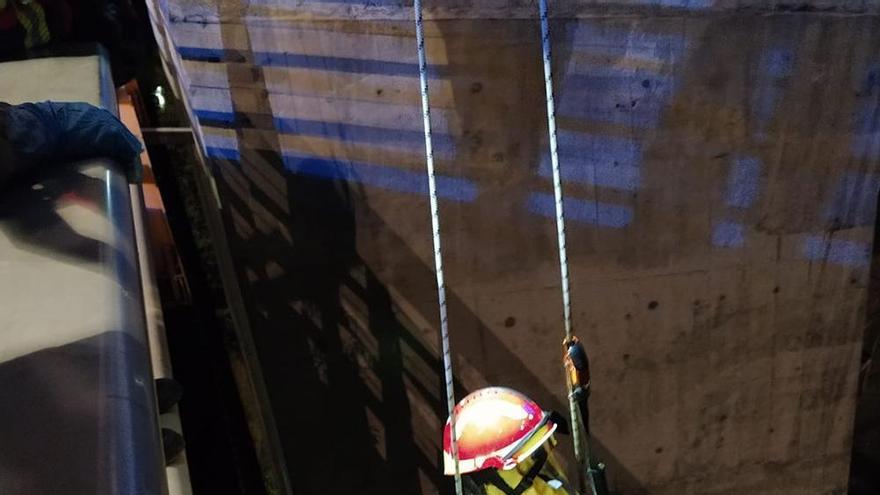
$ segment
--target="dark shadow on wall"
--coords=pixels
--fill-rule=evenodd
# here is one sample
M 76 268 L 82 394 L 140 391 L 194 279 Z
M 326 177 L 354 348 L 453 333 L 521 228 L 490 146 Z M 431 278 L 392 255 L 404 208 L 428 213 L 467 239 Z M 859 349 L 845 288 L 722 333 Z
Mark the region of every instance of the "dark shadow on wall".
M 195 187 L 195 175 L 200 167 L 190 137 L 186 135 L 187 141 L 182 143 L 156 141 L 148 144 L 157 184 L 160 189 L 172 236 L 184 270 L 189 298 L 182 297 L 177 285 L 159 283 L 166 334 L 175 378 L 183 385 L 184 393 L 179 406 L 191 484 L 194 494 L 236 493 L 242 495 L 265 494 L 266 488 L 233 374 L 237 362 L 230 359 L 228 348 L 235 348 L 237 341 L 232 328 L 221 318 L 229 312 L 219 281 L 210 278 L 212 266 L 205 262 L 215 256 L 212 244 L 201 242 L 207 237 L 203 211 L 194 202 L 186 202 L 180 191 L 191 192 Z M 149 214 L 159 215 L 159 210 L 147 210 Z
M 351 192 L 348 182 L 286 174 L 289 215 L 282 212 L 254 186 L 249 200 L 243 200 L 222 180 L 217 183 L 226 205 L 224 212 L 233 252 L 238 254 L 239 275 L 252 320 L 255 342 L 294 488 L 304 493 L 444 493 L 451 488 L 448 478 L 442 476 L 439 430 L 446 417 L 442 364 L 437 355 L 416 337 L 416 324 L 394 301 L 387 288 L 356 252 L 355 218 L 390 237 L 395 260 L 407 267 L 421 267 L 410 274 L 414 300 L 410 300 L 422 321 L 435 321 L 436 305 L 420 302 L 435 292 L 432 267 L 424 265 L 410 248 Z M 565 412 L 565 406 L 474 313 L 450 290 L 449 309 L 460 326 L 479 330 L 458 335 L 455 352 L 470 362 L 479 362 L 485 349 L 518 370 L 518 385 L 547 407 Z M 282 226 L 244 238 L 236 235 L 232 212 L 253 214 L 252 201 L 258 202 Z M 215 161 L 216 176 L 223 177 L 218 168 L 261 163 L 280 171 L 280 156 L 264 151 L 244 150 L 242 163 Z M 599 444 L 597 449 L 621 478 L 632 479 Z M 267 219 L 250 218 L 250 224 L 272 225 Z M 456 382 L 456 395 L 460 398 L 468 391 Z
M 880 218 L 877 214 L 876 204 L 880 201 L 880 197 L 869 193 L 864 196 L 875 200 L 873 211 L 874 233 L 868 282 L 864 335 L 862 342 L 861 366 L 858 385 L 856 411 L 853 434 L 853 442 L 849 489 L 849 495 L 867 495 L 880 492 L 880 243 L 877 238 L 880 233 Z M 868 113 L 863 123 L 864 129 L 876 135 L 880 127 L 880 67 L 874 66 L 863 75 L 861 87 L 856 96 L 871 103 L 866 106 Z M 865 191 L 877 186 L 866 180 Z M 870 164 L 864 159 L 857 165 L 867 168 Z M 860 209 L 851 207 L 852 212 Z M 867 220 L 871 219 L 867 215 L 863 220 Z
M 401 326 L 394 316 L 387 291 L 357 257 L 353 206 L 345 181 L 330 181 L 287 175 L 290 216 L 281 220 L 292 238 L 286 239 L 280 231 L 257 235 L 247 240 L 233 239 L 233 251 L 244 252 L 257 263 L 244 263 L 242 277 L 252 281 L 244 290 L 252 312 L 254 335 L 294 486 L 301 493 L 421 493 L 418 474 L 421 453 L 413 441 L 411 412 L 403 380 L 399 332 Z M 343 291 L 357 299 L 358 308 L 344 308 Z M 238 198 L 225 196 L 234 209 Z M 264 161 L 269 154 L 263 153 L 259 160 Z
M 880 492 L 880 245 L 877 241 L 877 237 L 880 232 L 880 217 L 875 222 L 875 229 L 868 290 L 865 331 L 861 359 L 861 368 L 853 436 L 853 445 L 848 495 L 870 495 Z
M 245 197 L 223 181 L 219 183 L 227 232 L 236 232 L 230 209 L 247 217 L 247 223 L 255 227 L 253 237 L 230 239 L 231 249 L 239 258 L 236 268 L 243 287 L 254 338 L 295 493 L 422 493 L 419 469 L 433 486 L 444 484 L 435 468 L 439 453 L 432 459 L 416 446 L 412 428 L 412 415 L 404 381 L 399 334 L 401 327 L 392 311 L 388 292 L 357 256 L 355 245 L 355 215 L 347 181 L 315 179 L 286 173 L 268 97 L 258 100 L 256 111 L 244 111 L 236 104 L 239 91 L 247 97 L 255 85 L 258 94 L 269 95 L 262 70 L 241 73 L 228 66 L 230 81 L 250 76 L 246 89 L 232 91 L 236 133 L 240 142 L 241 163 L 215 162 L 215 176 L 222 177 L 217 167 L 230 166 L 269 179 L 269 188 L 280 186 L 276 178 L 284 176 L 287 205 L 278 205 L 251 179 Z M 253 64 L 255 57 L 248 47 L 231 55 L 234 61 Z M 344 309 L 343 292 L 356 296 L 358 308 L 353 313 Z M 245 134 L 251 127 L 268 131 L 257 138 Z M 439 362 L 428 365 L 439 370 Z

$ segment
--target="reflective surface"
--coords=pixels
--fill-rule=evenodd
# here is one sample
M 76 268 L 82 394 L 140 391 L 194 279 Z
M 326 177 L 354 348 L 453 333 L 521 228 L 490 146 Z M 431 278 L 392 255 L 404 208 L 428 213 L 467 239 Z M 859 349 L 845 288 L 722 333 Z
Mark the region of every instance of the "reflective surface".
M 129 189 L 124 175 L 111 163 L 88 162 L 53 168 L 50 173 L 3 188 L 0 197 L 0 375 L 0 493 L 55 494 L 158 494 L 164 491 L 152 380 L 144 326 L 144 312 L 134 244 Z M 15 62 L 16 81 L 7 80 L 8 65 L 0 65 L 0 99 L 14 101 L 50 99 L 86 101 L 99 105 L 106 92 L 99 87 L 98 57 L 83 57 L 78 65 L 75 59 L 63 59 L 52 69 L 53 60 Z M 54 74 L 43 88 L 41 74 Z M 23 70 L 42 65 L 46 70 Z

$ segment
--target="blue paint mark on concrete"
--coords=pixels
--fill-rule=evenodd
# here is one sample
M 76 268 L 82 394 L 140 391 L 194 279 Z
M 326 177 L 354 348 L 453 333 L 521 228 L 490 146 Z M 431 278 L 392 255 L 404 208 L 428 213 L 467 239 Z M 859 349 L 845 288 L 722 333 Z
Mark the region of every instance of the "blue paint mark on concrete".
M 784 93 L 784 80 L 792 74 L 794 67 L 795 59 L 793 51 L 787 48 L 773 48 L 766 52 L 759 63 L 758 72 L 753 88 L 751 106 L 754 123 L 754 136 L 761 138 L 766 137 L 767 128 Z
M 714 225 L 712 236 L 712 244 L 717 247 L 730 248 L 738 248 L 743 246 L 745 242 L 745 235 L 743 225 L 734 222 L 724 221 Z
M 572 198 L 564 198 L 565 219 L 577 222 L 615 228 L 624 228 L 632 222 L 633 212 L 631 208 L 619 205 L 592 201 L 588 201 Z M 556 217 L 555 200 L 553 194 L 537 193 L 531 193 L 527 201 L 527 208 L 533 213 L 552 218 Z
M 615 57 L 629 57 L 668 62 L 673 61 L 675 57 L 683 53 L 687 45 L 685 38 L 674 34 L 651 33 L 643 32 L 635 33 L 631 30 L 611 27 L 605 22 L 584 20 L 575 25 L 571 32 L 571 39 L 572 47 L 575 51 Z
M 851 152 L 854 158 L 865 160 L 876 160 L 880 159 L 880 108 L 876 101 L 864 101 L 857 111 L 853 131 L 853 136 L 851 144 Z
M 204 134 L 204 142 L 206 147 L 224 148 L 237 150 L 239 148 L 237 139 L 234 134 L 218 134 L 209 132 Z
M 191 98 L 192 108 L 210 112 L 217 112 L 225 114 L 231 114 L 234 110 L 231 93 L 228 88 L 216 87 L 207 87 L 191 85 L 186 89 Z
M 641 145 L 633 140 L 625 138 L 580 133 L 569 131 L 560 131 L 558 135 L 559 155 L 562 163 L 560 169 L 563 179 L 581 183 L 622 190 L 633 191 L 639 189 L 640 179 Z M 552 177 L 552 166 L 548 150 L 542 158 L 538 172 L 541 177 Z
M 880 105 L 878 105 L 875 93 L 880 84 L 880 65 L 875 64 L 867 68 L 858 92 L 858 106 L 854 120 L 851 145 L 851 152 L 854 158 L 861 160 L 880 160 Z
M 423 152 L 424 148 L 424 135 L 422 131 L 395 129 L 345 123 L 316 121 L 304 119 L 273 117 L 275 129 L 280 133 L 329 138 L 347 142 L 374 144 L 384 147 Z M 194 113 L 202 125 L 218 125 L 226 127 L 235 126 L 239 121 L 234 113 L 199 109 L 194 109 Z M 449 159 L 454 156 L 456 147 L 454 137 L 444 133 L 435 133 L 433 142 L 437 157 L 441 159 Z
M 285 168 L 292 173 L 326 179 L 340 179 L 392 191 L 424 195 L 428 194 L 427 175 L 423 172 L 417 172 L 386 166 L 294 154 L 284 152 L 283 159 Z M 478 196 L 478 188 L 472 181 L 461 178 L 440 175 L 436 177 L 438 198 L 461 202 L 472 202 Z
M 669 98 L 676 90 L 672 67 L 687 46 L 685 39 L 675 34 L 639 33 L 598 22 L 584 21 L 574 26 L 570 32 L 573 64 L 561 85 L 558 110 L 558 116 L 588 123 L 610 124 L 628 129 L 643 129 L 656 127 Z M 641 187 L 642 144 L 639 139 L 563 131 L 560 135 L 561 174 L 564 180 L 626 191 L 635 191 Z M 634 210 L 626 206 L 567 198 L 565 202 L 566 217 L 573 221 L 622 229 L 633 221 Z M 555 217 L 555 204 L 552 195 L 535 193 L 528 197 L 529 211 L 548 217 Z M 710 0 L 657 0 L 651 4 L 678 8 L 708 5 Z M 544 156 L 538 170 L 539 176 L 550 177 L 549 156 Z
M 231 133 L 223 133 L 209 132 L 203 134 L 205 150 L 205 155 L 210 158 L 234 161 L 241 161 L 237 137 Z
M 566 159 L 561 167 L 561 176 L 564 180 L 621 190 L 632 191 L 639 189 L 640 177 L 640 168 L 625 165 L 603 164 L 592 163 L 588 160 L 578 161 L 574 159 Z M 544 177 L 552 177 L 552 168 L 549 156 L 542 160 L 539 170 L 539 174 Z
M 566 79 L 561 97 L 560 116 L 643 128 L 654 127 L 659 120 L 665 101 L 672 93 L 671 78 L 654 76 L 640 76 L 630 71 L 622 71 L 619 75 L 614 76 L 571 74 Z
M 833 264 L 856 267 L 864 267 L 869 264 L 871 248 L 869 243 L 835 239 L 830 240 L 821 236 L 809 236 L 804 239 L 802 247 L 802 253 L 807 259 L 815 261 L 823 261 Z
M 418 64 L 405 62 L 302 54 L 282 52 L 253 52 L 253 64 L 262 66 L 300 68 L 327 71 L 350 73 L 418 77 L 419 71 Z M 237 51 L 220 48 L 210 48 L 179 46 L 177 50 L 181 57 L 186 60 L 210 62 L 237 62 L 241 63 L 246 61 L 243 55 Z M 434 78 L 442 78 L 446 72 L 446 65 L 428 64 L 428 76 Z
M 874 95 L 875 88 L 880 88 L 880 65 L 875 65 L 868 68 L 862 83 L 858 91 L 858 94 L 864 97 Z
M 239 150 L 235 149 L 206 146 L 206 156 L 209 158 L 231 160 L 236 161 L 240 161 L 240 154 Z
M 680 37 L 651 33 L 640 33 L 636 36 L 630 31 L 586 22 L 578 24 L 572 31 L 573 65 L 561 83 L 559 116 L 640 128 L 654 127 L 659 120 L 664 104 L 674 91 L 674 78 L 664 73 L 663 67 L 672 64 L 685 47 L 685 43 Z M 629 62 L 634 63 L 637 68 L 632 68 Z
M 598 55 L 597 60 L 585 59 L 579 59 L 571 60 L 568 71 L 563 76 L 566 82 L 571 78 L 586 76 L 598 78 L 623 80 L 627 78 L 632 80 L 628 82 L 637 82 L 645 88 L 668 86 L 672 81 L 671 77 L 661 73 L 663 67 L 640 67 L 632 69 L 615 66 L 608 58 Z M 563 87 L 563 91 L 567 88 Z
M 198 47 L 178 46 L 177 50 L 182 59 L 189 60 L 211 62 L 219 62 L 228 61 L 235 56 L 224 48 L 206 48 Z
M 713 0 L 635 0 L 633 4 L 657 6 L 687 10 L 702 10 L 713 7 Z
M 734 160 L 728 182 L 726 197 L 726 202 L 728 206 L 739 208 L 746 208 L 753 205 L 758 196 L 761 171 L 761 161 L 754 157 L 739 157 Z
M 870 174 L 858 172 L 847 172 L 841 176 L 835 188 L 829 204 L 823 213 L 824 218 L 834 223 L 837 228 L 847 228 L 874 224 L 878 193 L 880 189 L 880 177 L 876 174 Z
M 280 67 L 300 68 L 349 73 L 418 77 L 419 72 L 418 63 L 411 63 L 370 59 L 365 59 L 289 53 L 269 52 L 255 52 L 254 57 L 256 65 Z M 428 76 L 434 78 L 442 78 L 446 71 L 445 66 L 430 64 L 428 68 Z
M 303 3 L 331 3 L 352 4 L 360 6 L 387 6 L 402 7 L 411 5 L 411 2 L 405 2 L 401 0 L 307 0 Z
M 200 109 L 194 109 L 193 111 L 196 117 L 201 121 L 226 123 L 230 124 L 235 122 L 235 114 L 232 112 L 227 112 L 215 111 Z
M 672 80 L 668 77 L 651 74 L 640 75 L 634 71 L 623 69 L 618 69 L 613 72 L 607 70 L 605 74 L 595 73 L 584 74 L 576 73 L 570 74 L 566 79 L 566 90 L 584 91 L 592 94 L 625 95 L 629 98 L 645 96 L 669 87 Z
M 771 78 L 778 79 L 790 76 L 793 72 L 795 59 L 793 51 L 787 48 L 773 48 L 768 51 L 763 58 L 761 64 L 762 72 Z

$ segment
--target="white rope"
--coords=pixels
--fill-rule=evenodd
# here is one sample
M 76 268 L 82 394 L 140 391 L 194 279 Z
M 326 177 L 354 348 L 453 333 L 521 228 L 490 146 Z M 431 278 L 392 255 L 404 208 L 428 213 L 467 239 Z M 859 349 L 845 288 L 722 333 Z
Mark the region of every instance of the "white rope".
M 558 151 L 556 116 L 553 86 L 551 46 L 548 10 L 548 0 L 539 0 L 539 10 L 542 39 L 543 65 L 544 70 L 547 114 L 554 194 L 555 198 L 556 220 L 563 306 L 564 326 L 566 338 L 570 338 L 572 333 L 571 302 L 563 203 L 563 196 Z M 585 466 L 591 491 L 595 494 L 595 488 L 589 467 L 589 441 L 581 443 L 581 433 L 578 419 L 579 415 L 579 410 L 574 397 L 569 393 L 569 402 L 571 422 L 571 427 L 575 456 L 581 465 Z
M 564 325 L 566 337 L 572 337 L 572 332 L 569 277 L 563 207 L 563 199 L 558 152 L 555 104 L 553 89 L 550 37 L 547 0 L 539 0 L 545 82 L 547 114 L 555 201 L 559 256 L 563 302 Z
M 448 319 L 441 247 L 439 211 L 435 176 L 428 86 L 428 82 L 421 0 L 414 0 L 414 10 L 418 51 L 421 100 L 425 139 L 426 159 L 431 217 L 435 268 L 439 306 L 441 335 L 447 405 L 450 421 L 450 439 L 455 471 L 454 478 L 456 495 L 462 495 L 462 484 L 459 466 L 458 444 L 456 436 L 456 419 L 454 409 L 455 404 L 451 353 L 448 326 Z

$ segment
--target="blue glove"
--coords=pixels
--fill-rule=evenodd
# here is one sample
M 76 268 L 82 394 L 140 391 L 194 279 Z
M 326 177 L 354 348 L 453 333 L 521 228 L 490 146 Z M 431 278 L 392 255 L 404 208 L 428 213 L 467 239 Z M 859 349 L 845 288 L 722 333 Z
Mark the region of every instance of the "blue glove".
M 80 159 L 104 157 L 110 158 L 127 167 L 130 176 L 138 178 L 142 175 L 139 155 L 143 148 L 139 140 L 112 114 L 106 110 L 84 103 L 63 103 L 46 101 L 38 103 L 27 103 L 9 107 L 7 115 L 7 138 L 18 158 L 24 161 L 26 165 L 42 163 L 66 162 Z

